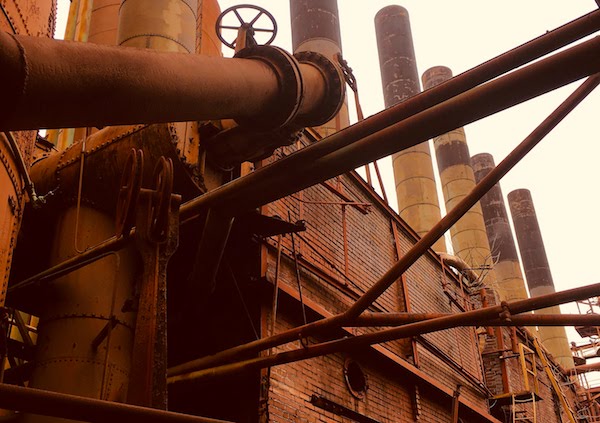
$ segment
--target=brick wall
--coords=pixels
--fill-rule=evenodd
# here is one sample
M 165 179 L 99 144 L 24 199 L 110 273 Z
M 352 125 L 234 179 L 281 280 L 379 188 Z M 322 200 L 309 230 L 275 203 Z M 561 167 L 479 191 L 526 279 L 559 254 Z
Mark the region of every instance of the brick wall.
M 295 237 L 295 249 L 299 256 L 300 278 L 304 297 L 308 303 L 317 304 L 325 315 L 337 314 L 344 311 L 398 260 L 397 247 L 402 255 L 416 242 L 413 232 L 388 208 L 378 203 L 373 193 L 352 175 L 343 175 L 327 182 L 355 203 L 372 203 L 367 214 L 352 205 L 340 206 L 340 197 L 324 186 L 318 185 L 263 207 L 263 214 L 277 215 L 286 220 L 304 220 L 308 229 Z M 318 395 L 381 422 L 415 421 L 415 386 L 423 385 L 418 402 L 420 410 L 418 422 L 448 422 L 452 397 L 432 389 L 393 361 L 404 360 L 409 367 L 415 364 L 409 340 L 385 343 L 385 347 L 396 359 L 384 358 L 372 349 L 361 353 L 360 363 L 368 378 L 369 389 L 363 399 L 356 399 L 345 384 L 343 371 L 344 355 L 336 354 L 271 368 L 267 404 L 270 421 L 349 421 L 344 418 L 318 408 L 310 403 L 311 395 Z M 483 382 L 482 362 L 473 328 L 457 328 L 423 335 L 423 343 L 417 342 L 416 349 L 419 369 L 431 377 L 448 392 L 454 391 L 458 385 L 463 385 L 461 396 L 483 411 L 487 410 L 487 397 L 477 385 Z M 420 258 L 405 274 L 410 310 L 416 312 L 434 312 L 455 313 L 470 307 L 462 298 L 459 285 L 454 274 L 447 268 L 444 274 L 439 260 L 433 253 Z M 290 292 L 297 292 L 297 281 L 291 235 L 282 237 L 282 261 L 276 275 L 277 237 L 267 239 L 265 277 L 271 284 L 276 280 Z M 401 285 L 397 283 L 389 289 L 375 302 L 370 311 L 408 311 Z M 297 307 L 287 308 L 279 307 L 275 333 L 304 323 Z M 396 246 L 392 223 L 398 228 L 399 242 Z M 352 329 L 355 335 L 376 329 Z M 448 358 L 442 359 L 431 352 L 432 347 Z M 282 350 L 299 348 L 299 343 L 286 345 Z M 343 208 L 345 208 L 346 246 L 344 242 Z M 265 322 L 271 320 L 268 303 Z M 289 153 L 293 149 L 283 149 L 281 155 Z M 479 421 L 471 416 L 463 421 Z

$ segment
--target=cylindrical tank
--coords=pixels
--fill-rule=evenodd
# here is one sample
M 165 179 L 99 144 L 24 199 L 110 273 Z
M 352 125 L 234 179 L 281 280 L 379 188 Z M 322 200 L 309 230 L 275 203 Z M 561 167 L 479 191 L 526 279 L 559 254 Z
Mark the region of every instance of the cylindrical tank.
M 20 225 L 24 203 L 23 188 L 22 182 L 12 149 L 9 145 L 8 140 L 4 134 L 0 134 L 0 279 L 0 306 L 4 305 L 6 294 L 6 289 L 10 272 L 13 252 L 17 239 L 17 234 Z M 0 3 L 1 12 L 0 17 L 0 31 L 17 34 L 47 37 L 52 37 L 54 33 L 56 14 L 56 0 L 40 0 L 35 3 L 35 7 L 30 7 L 30 1 L 24 0 L 7 0 Z M 37 131 L 22 131 L 12 133 L 26 164 L 30 164 L 35 144 Z
M 156 50 L 193 53 L 196 49 L 196 25 L 198 9 L 197 0 L 157 0 L 150 2 L 146 0 L 122 0 L 119 18 L 118 37 L 117 35 L 118 45 L 131 47 L 148 48 Z
M 217 0 L 198 0 L 197 35 L 197 44 L 196 53 L 211 56 L 222 56 L 221 49 L 221 42 L 218 38 L 216 33 L 215 26 L 217 19 L 221 12 L 221 10 Z
M 470 156 L 465 133 L 463 128 L 458 128 L 450 132 L 439 136 L 433 139 L 443 193 L 447 211 L 452 209 L 476 186 L 475 177 L 470 162 Z M 493 268 L 493 263 L 481 207 L 477 202 L 450 230 L 454 254 L 461 258 L 470 265 L 474 267 L 477 272 L 485 276 L 483 282 L 492 287 L 496 288 L 496 278 Z M 448 67 L 438 66 L 428 69 L 423 75 L 423 84 L 425 91 L 451 78 L 453 74 Z
M 518 189 L 508 194 L 508 200 L 524 270 L 531 298 L 555 292 L 554 285 L 543 242 L 542 236 L 530 191 L 525 189 Z M 543 345 L 566 370 L 573 367 L 574 363 L 567 336 L 564 327 L 539 327 L 538 331 Z M 560 307 L 556 306 L 535 311 L 536 314 L 560 314 Z
M 128 247 L 47 284 L 37 293 L 45 299 L 41 312 L 35 363 L 30 382 L 30 387 L 106 400 L 124 402 L 126 398 L 135 320 L 136 313 L 122 310 L 125 302 L 134 297 L 135 264 L 132 247 Z M 82 206 L 78 214 L 76 206 L 64 211 L 57 222 L 50 260 L 52 265 L 77 255 L 79 251 L 94 246 L 115 234 L 114 219 L 90 207 Z M 25 415 L 24 422 L 56 422 L 65 420 L 35 415 Z M 105 337 L 100 338 L 94 349 L 94 341 L 108 327 Z
M 337 64 L 337 55 L 342 53 L 339 16 L 337 0 L 290 0 L 290 5 L 293 53 L 304 51 L 313 51 L 324 55 Z M 347 99 L 335 118 L 315 129 L 323 136 L 327 136 L 350 125 Z
M 494 269 L 496 273 L 500 297 L 508 301 L 524 299 L 528 297 L 514 240 L 508 219 L 508 215 L 499 183 L 492 187 L 488 193 L 480 200 L 487 234 L 494 260 Z M 494 169 L 495 165 L 492 155 L 487 153 L 481 153 L 470 158 L 477 184 Z
M 375 26 L 385 105 L 388 108 L 420 92 L 420 86 L 409 18 L 407 10 L 400 6 L 386 6 L 375 15 Z M 426 234 L 441 218 L 435 179 L 429 143 L 425 142 L 395 154 L 392 158 L 399 214 L 420 236 Z M 433 247 L 435 251 L 446 252 L 445 238 L 440 238 Z

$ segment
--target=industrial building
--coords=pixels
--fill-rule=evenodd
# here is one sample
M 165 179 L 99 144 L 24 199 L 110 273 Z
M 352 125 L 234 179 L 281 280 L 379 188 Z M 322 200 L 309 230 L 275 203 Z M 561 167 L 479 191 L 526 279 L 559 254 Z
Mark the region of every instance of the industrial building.
M 419 74 L 408 9 L 398 5 L 385 6 L 374 18 L 385 110 L 370 117 L 363 116 L 358 88 L 379 89 L 357 80 L 343 54 L 337 0 L 290 0 L 290 22 L 277 22 L 268 10 L 248 4 L 221 9 L 217 0 L 71 0 L 64 40 L 54 40 L 57 0 L 0 0 L 0 66 L 4 87 L 0 95 L 0 281 L 0 421 L 33 423 L 74 421 L 107 422 L 504 422 L 600 422 L 600 388 L 587 377 L 600 369 L 600 283 L 556 292 L 532 195 L 526 185 L 509 193 L 507 205 L 499 181 L 600 84 L 600 39 L 587 37 L 600 30 L 600 9 L 586 14 L 457 76 L 442 63 Z M 486 153 L 471 155 L 463 126 L 577 81 L 581 85 L 503 160 Z M 377 159 L 391 155 L 398 206 L 389 204 Z M 278 27 L 291 26 L 293 52 L 276 47 Z M 587 342 L 571 345 L 564 328 L 572 325 Z M 561 314 L 560 304 L 577 303 L 580 314 Z M 356 109 L 358 122 L 351 124 L 350 109 Z M 222 48 L 232 49 L 234 57 L 223 57 Z

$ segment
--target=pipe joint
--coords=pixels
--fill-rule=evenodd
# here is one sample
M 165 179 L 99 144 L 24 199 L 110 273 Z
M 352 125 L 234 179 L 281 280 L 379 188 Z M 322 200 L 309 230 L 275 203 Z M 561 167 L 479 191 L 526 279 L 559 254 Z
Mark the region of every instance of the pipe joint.
M 309 51 L 303 51 L 294 54 L 294 57 L 302 64 L 310 65 L 317 69 L 325 82 L 325 91 L 320 100 L 314 107 L 301 113 L 295 121 L 297 125 L 302 127 L 322 125 L 334 118 L 343 106 L 345 99 L 345 89 L 346 85 L 343 73 L 340 67 L 335 64 L 320 53 Z M 310 84 L 306 86 L 310 89 Z
M 235 55 L 236 58 L 241 58 L 257 60 L 267 64 L 275 73 L 278 81 L 279 89 L 278 100 L 273 102 L 271 109 L 260 115 L 249 117 L 237 118 L 236 122 L 242 126 L 246 126 L 261 132 L 276 129 L 284 126 L 296 117 L 300 108 L 302 96 L 304 89 L 299 63 L 291 55 L 281 48 L 270 46 L 254 46 L 242 50 Z

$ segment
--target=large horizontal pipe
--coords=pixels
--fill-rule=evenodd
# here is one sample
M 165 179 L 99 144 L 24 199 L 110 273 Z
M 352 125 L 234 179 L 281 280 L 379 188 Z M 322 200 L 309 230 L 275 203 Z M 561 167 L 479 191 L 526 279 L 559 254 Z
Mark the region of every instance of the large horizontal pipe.
M 339 132 L 272 164 L 233 181 L 184 204 L 180 212 L 183 220 L 206 206 L 242 210 L 248 210 L 273 201 L 360 166 L 414 145 L 433 137 L 508 108 L 600 71 L 600 36 L 592 39 L 473 89 L 411 116 L 412 111 L 423 95 L 433 91 L 443 90 L 447 84 L 460 76 L 429 90 L 362 122 Z M 395 116 L 402 120 L 365 137 L 363 129 L 371 127 L 383 116 Z M 403 108 L 410 110 L 408 118 Z
M 596 10 L 490 60 L 402 103 L 380 113 L 310 146 L 295 154 L 267 168 L 278 170 L 273 173 L 280 175 L 291 170 L 301 171 L 302 164 L 323 156 L 401 120 L 461 93 L 491 79 L 595 32 L 600 30 L 600 10 Z M 111 238 L 102 248 L 89 250 L 83 255 L 75 257 L 67 263 L 57 265 L 55 269 L 30 278 L 27 282 L 30 283 L 42 277 L 48 278 L 53 277 L 53 271 L 62 271 L 77 266 L 104 253 L 106 248 L 118 249 L 123 245 L 121 239 Z M 255 183 L 256 174 L 263 174 L 266 167 L 237 181 L 234 190 L 239 194 L 247 187 Z M 199 204 L 195 201 L 186 203 L 183 208 L 182 221 L 193 216 L 198 206 L 207 205 L 205 199 Z M 274 181 L 269 179 L 270 173 L 258 181 L 268 186 Z M 282 196 L 292 193 L 297 189 L 292 186 Z M 227 190 L 232 190 L 230 183 Z
M 339 84 L 338 91 L 344 90 L 343 79 L 333 71 L 328 81 L 316 65 L 298 62 L 282 50 L 274 47 L 263 46 L 244 52 L 249 58 L 226 58 L 71 42 L 16 35 L 0 32 L 0 67 L 3 71 L 3 100 L 0 106 L 0 131 L 29 129 L 96 126 L 233 118 L 254 123 L 277 119 L 280 126 L 293 115 L 314 115 L 326 100 L 328 86 Z M 309 125 L 317 124 L 330 116 L 316 117 Z M 285 112 L 291 116 L 279 116 Z
M 229 361 L 237 357 L 248 355 L 295 340 L 300 336 L 306 336 L 326 328 L 339 327 L 357 317 L 382 293 L 390 286 L 454 224 L 468 210 L 536 145 L 578 104 L 600 83 L 600 76 L 591 77 L 571 95 L 500 163 L 485 177 L 477 184 L 473 191 L 469 194 L 420 240 L 393 266 L 349 309 L 345 313 L 295 328 L 279 334 L 234 347 L 211 356 L 201 358 L 184 363 L 169 369 L 169 375 L 175 375 Z
M 120 421 L 148 423 L 229 423 L 225 421 L 142 407 L 119 403 L 36 389 L 4 384 L 0 384 L 0 408 L 11 410 L 88 422 L 95 422 L 102 423 L 110 421 L 116 422 Z
M 600 315 L 580 314 L 550 314 L 546 315 L 538 314 L 534 315 L 526 314 L 524 315 L 515 315 L 506 320 L 497 319 L 485 322 L 485 326 L 600 326 Z M 428 320 L 435 318 L 448 317 L 452 314 L 442 313 L 365 313 L 354 320 L 352 326 L 357 327 L 400 326 L 411 323 Z M 468 326 L 482 326 L 481 322 L 474 321 Z
M 258 358 L 175 376 L 168 378 L 170 383 L 219 377 L 229 374 L 269 367 L 367 346 L 461 326 L 477 321 L 483 323 L 497 318 L 506 308 L 502 305 L 495 306 L 405 325 L 400 327 L 338 340 L 330 341 L 308 347 L 280 353 Z M 593 297 L 600 294 L 600 284 L 595 284 L 543 296 L 507 303 L 508 308 L 512 314 L 524 313 L 542 308 Z

